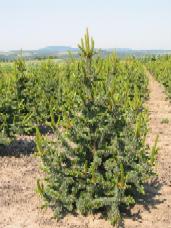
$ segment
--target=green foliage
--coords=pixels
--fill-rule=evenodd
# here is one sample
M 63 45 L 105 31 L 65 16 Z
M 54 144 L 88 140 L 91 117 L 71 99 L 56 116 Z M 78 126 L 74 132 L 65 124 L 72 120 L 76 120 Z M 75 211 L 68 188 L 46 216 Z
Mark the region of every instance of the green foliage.
M 156 157 L 158 153 L 158 149 L 157 145 L 159 138 L 159 136 L 157 136 L 155 140 L 155 142 L 152 148 L 151 157 L 151 163 L 153 166 L 156 160 Z
M 148 115 L 143 104 L 148 95 L 147 85 L 148 81 L 145 75 L 143 66 L 134 58 L 120 61 L 115 54 L 104 59 L 95 50 L 93 40 L 87 31 L 79 46 L 80 50 L 80 59 L 76 61 L 73 57 L 69 62 L 57 63 L 51 60 L 45 60 L 38 63 L 27 63 L 21 57 L 13 64 L 0 66 L 0 144 L 6 143 L 9 137 L 13 137 L 17 134 L 31 134 L 36 128 L 37 155 L 41 157 L 44 171 L 46 176 L 44 182 L 37 180 L 37 190 L 43 197 L 47 205 L 53 208 L 56 216 L 60 218 L 67 213 L 78 212 L 86 215 L 100 211 L 111 220 L 112 224 L 116 224 L 121 219 L 120 208 L 135 203 L 134 194 L 137 191 L 145 195 L 143 185 L 153 174 L 153 167 L 157 153 L 157 138 L 150 155 L 148 147 L 145 143 L 148 127 Z M 50 126 L 54 131 L 53 138 L 42 137 L 39 131 L 39 126 Z
M 171 56 L 167 55 L 165 56 L 161 57 L 154 60 L 154 59 L 149 60 L 146 64 L 151 73 L 155 76 L 157 80 L 163 84 L 166 89 L 167 93 L 169 98 L 171 98 Z
M 147 128 L 148 116 L 146 111 L 143 106 L 144 99 L 148 96 L 148 92 L 147 87 L 148 81 L 144 73 L 144 70 L 140 63 L 132 59 L 122 62 L 114 55 L 104 59 L 99 56 L 95 56 L 94 45 L 93 39 L 90 39 L 87 31 L 79 46 L 81 59 L 67 66 L 67 83 L 64 82 L 62 101 L 59 105 L 62 115 L 58 115 L 58 121 L 56 121 L 53 108 L 50 109 L 51 124 L 54 130 L 54 136 L 52 140 L 48 138 L 41 137 L 39 130 L 37 128 L 37 145 L 38 155 L 41 157 L 46 175 L 44 183 L 38 181 L 37 190 L 45 200 L 46 204 L 52 208 L 59 219 L 67 213 L 77 212 L 85 215 L 99 211 L 105 214 L 111 220 L 112 224 L 117 224 L 121 217 L 120 212 L 120 207 L 129 205 L 135 203 L 134 194 L 137 191 L 144 194 L 144 184 L 154 174 L 152 169 L 156 154 L 156 144 L 151 155 L 149 152 L 148 147 L 145 143 Z
M 168 118 L 164 118 L 161 120 L 161 124 L 169 124 L 169 119 Z
M 15 94 L 15 83 L 13 78 L 7 77 L 6 79 L 6 75 L 4 75 L 4 74 L 0 76 L 0 98 L 1 96 L 0 103 L 0 130 L 3 136 L 12 136 L 12 131 L 13 133 L 12 127 L 13 121 L 15 114 L 16 107 Z
M 0 133 L 0 147 L 2 145 L 6 145 L 10 143 L 10 139 L 7 137 L 8 136 L 4 134 L 4 131 L 2 126 L 0 125 L 1 132 Z
M 63 105 L 66 111 L 69 109 L 68 105 L 75 105 L 68 102 L 74 94 L 74 91 L 70 93 L 70 90 L 73 90 L 73 83 L 68 83 L 69 78 L 73 73 L 75 66 L 69 63 L 57 64 L 50 60 L 41 61 L 41 63 L 37 64 L 27 64 L 21 57 L 15 61 L 12 70 L 10 64 L 11 74 L 7 76 L 7 70 L 3 65 L 1 69 L 0 80 L 0 94 L 1 98 L 0 103 L 0 130 L 10 137 L 19 134 L 29 134 L 33 132 L 36 126 L 45 126 L 50 122 L 52 113 L 53 113 L 56 122 L 59 116 L 63 117 Z

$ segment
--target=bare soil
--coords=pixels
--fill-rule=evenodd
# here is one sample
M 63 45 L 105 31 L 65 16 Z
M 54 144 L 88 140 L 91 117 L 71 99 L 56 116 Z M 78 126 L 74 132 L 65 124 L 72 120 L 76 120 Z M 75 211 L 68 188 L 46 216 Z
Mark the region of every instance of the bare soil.
M 69 215 L 62 220 L 58 222 L 53 218 L 53 214 L 51 210 L 47 210 L 41 209 L 42 201 L 36 193 L 35 191 L 37 178 L 43 178 L 40 169 L 40 161 L 34 155 L 34 143 L 33 138 L 24 138 L 22 137 L 8 147 L 0 148 L 0 228 L 103 228 L 111 228 L 112 226 L 98 215 L 86 217 Z M 124 221 L 119 227 L 134 228 L 171 228 L 171 142 L 171 105 L 167 99 L 162 86 L 147 72 L 149 79 L 149 86 L 150 96 L 147 104 L 150 114 L 150 131 L 148 139 L 149 146 L 152 146 L 155 140 L 157 134 L 160 136 L 158 145 L 160 149 L 156 166 L 156 170 L 158 174 L 158 178 L 147 185 L 146 184 L 147 196 L 144 198 L 140 199 L 137 205 L 130 210 L 129 218 L 125 215 Z M 165 119 L 169 121 L 162 121 Z
M 149 111 L 150 117 L 150 130 L 147 141 L 151 148 L 152 147 L 157 135 L 159 136 L 159 140 L 158 145 L 159 151 L 156 166 L 156 171 L 159 177 L 154 181 L 147 185 L 147 196 L 143 201 L 142 199 L 142 204 L 136 205 L 132 210 L 132 219 L 125 219 L 124 224 L 126 228 L 136 228 L 134 227 L 143 228 L 171 228 L 171 105 L 167 97 L 163 86 L 158 83 L 151 74 L 147 70 L 147 75 L 149 78 L 149 99 L 146 105 Z

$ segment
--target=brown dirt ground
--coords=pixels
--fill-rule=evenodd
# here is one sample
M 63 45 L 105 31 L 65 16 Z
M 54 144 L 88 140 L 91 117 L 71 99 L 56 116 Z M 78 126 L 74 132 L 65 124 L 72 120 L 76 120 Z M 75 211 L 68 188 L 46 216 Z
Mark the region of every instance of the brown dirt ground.
M 41 201 L 35 192 L 36 184 L 36 179 L 43 177 L 39 170 L 40 162 L 32 153 L 34 150 L 34 143 L 32 138 L 21 138 L 8 148 L 1 149 L 0 160 L 0 228 L 103 228 L 111 228 L 111 225 L 105 220 L 100 218 L 100 215 L 85 217 L 80 216 L 76 217 L 72 216 L 68 216 L 62 220 L 58 222 L 53 218 L 53 213 L 49 210 L 45 211 L 40 208 L 41 204 Z M 160 149 L 158 156 L 158 161 L 156 165 L 156 169 L 159 177 L 156 181 L 154 181 L 146 186 L 147 192 L 148 193 L 146 197 L 139 200 L 138 205 L 131 209 L 130 218 L 125 218 L 120 227 L 133 228 L 137 227 L 144 228 L 171 228 L 171 145 L 170 141 L 171 137 L 171 106 L 165 95 L 163 87 L 147 72 L 150 80 L 149 86 L 150 96 L 147 106 L 150 113 L 150 133 L 148 139 L 150 146 L 154 142 L 156 135 L 159 134 L 160 138 L 158 145 Z M 161 121 L 166 118 L 169 120 L 169 124 L 162 124 Z M 3 154 L 9 155 L 4 157 Z

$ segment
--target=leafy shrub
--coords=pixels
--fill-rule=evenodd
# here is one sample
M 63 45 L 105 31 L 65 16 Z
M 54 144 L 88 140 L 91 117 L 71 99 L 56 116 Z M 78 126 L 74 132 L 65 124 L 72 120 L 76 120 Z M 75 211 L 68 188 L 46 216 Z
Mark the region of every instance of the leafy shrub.
M 143 68 L 137 61 L 131 60 L 129 62 L 120 62 L 114 55 L 105 59 L 99 57 L 95 57 L 94 41 L 89 39 L 88 30 L 79 46 L 80 50 L 81 60 L 74 63 L 75 67 L 74 74 L 69 75 L 70 80 L 68 82 L 71 89 L 74 83 L 74 91 L 68 91 L 70 100 L 66 97 L 65 103 L 69 102 L 67 111 L 65 106 L 61 106 L 63 115 L 56 124 L 53 115 L 53 111 L 51 111 L 51 123 L 54 129 L 54 137 L 52 141 L 47 138 L 42 138 L 37 129 L 37 146 L 38 154 L 42 159 L 44 168 L 43 169 L 46 174 L 44 184 L 38 181 L 38 190 L 45 200 L 46 204 L 52 208 L 59 219 L 67 213 L 77 212 L 85 215 L 99 211 L 105 214 L 111 220 L 112 224 L 116 224 L 120 219 L 120 210 L 121 206 L 125 206 L 135 203 L 134 194 L 137 191 L 144 194 L 144 189 L 143 184 L 154 174 L 152 169 L 157 148 L 153 148 L 152 154 L 149 154 L 148 147 L 145 143 L 147 131 L 147 114 L 143 107 L 143 102 L 148 93 L 147 88 L 147 80 L 144 74 Z

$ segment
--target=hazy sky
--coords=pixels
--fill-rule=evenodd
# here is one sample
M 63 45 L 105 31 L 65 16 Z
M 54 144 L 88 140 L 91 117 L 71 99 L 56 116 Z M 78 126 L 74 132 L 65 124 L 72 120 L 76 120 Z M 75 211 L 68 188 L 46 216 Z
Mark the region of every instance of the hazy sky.
M 171 49 L 171 0 L 0 0 L 0 50 L 21 49 L 34 49 L 52 45 L 69 45 L 75 47 L 79 41 L 87 26 L 88 27 L 95 40 L 95 46 L 103 48 L 116 47 L 140 49 Z

